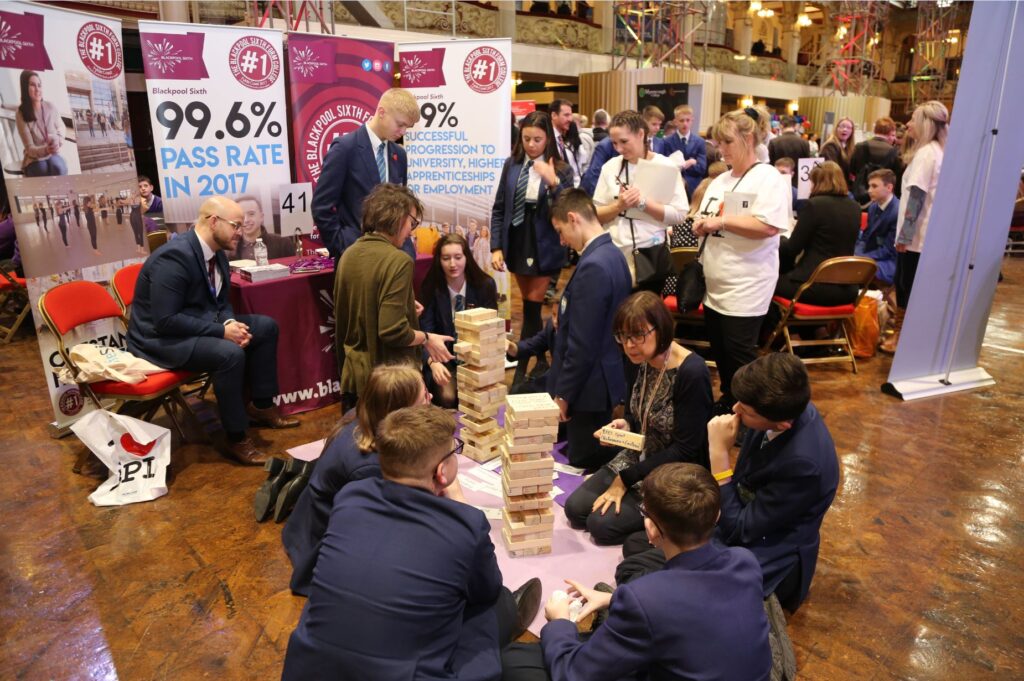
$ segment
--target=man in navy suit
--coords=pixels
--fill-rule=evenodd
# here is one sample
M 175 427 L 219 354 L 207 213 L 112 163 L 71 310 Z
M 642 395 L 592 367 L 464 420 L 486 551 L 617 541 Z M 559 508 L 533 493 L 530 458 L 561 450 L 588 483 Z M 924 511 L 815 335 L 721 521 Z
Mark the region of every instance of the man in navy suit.
M 869 257 L 875 260 L 878 268 L 876 278 L 888 285 L 893 284 L 896 266 L 895 236 L 900 202 L 893 194 L 896 179 L 894 171 L 884 168 L 869 173 L 867 190 L 871 203 L 868 208 L 868 219 L 867 226 L 859 235 L 855 247 L 855 255 Z
M 414 96 L 405 89 L 393 88 L 381 95 L 375 115 L 364 125 L 353 132 L 337 138 L 331 144 L 325 157 L 321 174 L 314 190 L 311 205 L 313 217 L 322 239 L 331 256 L 337 261 L 344 250 L 361 236 L 362 205 L 365 198 L 375 186 L 381 183 L 407 184 L 407 157 L 404 149 L 395 142 L 420 120 L 419 109 Z M 416 256 L 410 240 L 403 247 L 412 257 Z
M 618 152 L 615 150 L 610 137 L 606 137 L 595 145 L 594 151 L 588 168 L 580 182 L 579 188 L 585 192 L 588 196 L 593 196 L 603 165 L 610 159 L 619 156 Z
M 676 124 L 676 132 L 666 137 L 664 155 L 668 156 L 676 151 L 680 151 L 686 159 L 682 167 L 682 174 L 688 193 L 691 197 L 698 184 L 707 176 L 707 155 L 705 141 L 696 132 L 692 131 L 693 115 L 693 108 L 686 104 L 677 106 L 674 110 L 674 120 Z
M 551 220 L 563 243 L 580 253 L 580 260 L 562 295 L 552 363 L 547 382 L 548 392 L 560 407 L 560 420 L 566 423 L 568 446 L 567 456 L 572 465 L 587 469 L 596 469 L 608 461 L 616 450 L 601 446 L 593 436 L 595 431 L 610 421 L 612 409 L 623 401 L 626 393 L 621 351 L 612 338 L 612 320 L 619 305 L 630 294 L 632 282 L 625 258 L 598 221 L 593 202 L 581 189 L 567 189 L 560 193 L 551 208 Z
M 481 511 L 463 502 L 456 480 L 462 442 L 453 437 L 456 424 L 453 415 L 437 406 L 425 405 L 400 409 L 383 418 L 375 438 L 383 477 L 350 482 L 336 495 L 325 535 L 321 542 L 308 601 L 288 644 L 282 681 L 393 679 L 448 679 L 496 681 L 501 677 L 499 650 L 525 630 L 540 606 L 541 583 L 532 578 L 514 594 L 504 587 L 489 534 L 490 523 Z
M 580 616 L 607 609 L 607 617 L 585 643 L 578 638 L 576 625 L 569 620 L 569 598 L 551 597 L 544 612 L 549 622 L 541 631 L 540 651 L 536 644 L 514 644 L 502 655 L 506 681 L 552 680 L 557 681 L 617 681 L 621 679 L 740 679 L 752 681 L 769 680 L 772 664 L 768 622 L 762 601 L 761 574 L 757 561 L 748 549 L 724 547 L 710 541 L 720 509 L 720 491 L 709 470 L 693 463 L 669 463 L 656 468 L 643 482 L 644 531 L 652 543 L 662 549 L 667 559 L 662 569 L 620 586 L 611 593 L 587 588 L 569 579 L 569 595 L 585 600 Z
M 642 116 L 648 128 L 648 138 L 651 151 L 660 154 L 665 155 L 665 148 L 666 138 L 656 136 L 661 132 L 665 116 L 659 107 L 653 105 L 645 106 L 642 112 Z
M 727 545 L 747 547 L 755 555 L 762 568 L 764 597 L 774 593 L 783 607 L 794 612 L 807 596 L 816 566 L 822 521 L 835 496 L 839 478 L 836 448 L 819 412 L 810 401 L 810 385 L 807 371 L 800 359 L 788 353 L 770 353 L 742 367 L 733 377 L 734 414 L 715 417 L 708 424 L 711 470 L 721 487 L 721 514 L 715 539 Z M 616 570 L 616 579 L 620 584 L 657 569 L 664 560 L 655 548 L 625 559 Z M 735 470 L 729 466 L 729 448 L 734 444 L 740 422 L 749 429 L 743 439 Z M 635 552 L 637 544 L 631 536 L 623 553 Z
M 224 197 L 213 197 L 202 204 L 195 228 L 154 252 L 145 262 L 137 282 L 128 331 L 128 351 L 166 369 L 211 372 L 219 410 L 228 441 L 227 453 L 242 463 L 260 465 L 267 460 L 246 433 L 250 420 L 269 427 L 284 428 L 298 426 L 297 419 L 282 417 L 272 402 L 278 391 L 276 362 L 278 327 L 274 319 L 261 315 L 234 315 L 229 299 L 229 268 L 225 252 L 237 247 L 243 225 L 243 210 L 236 202 Z M 253 399 L 248 408 L 243 398 L 246 384 Z

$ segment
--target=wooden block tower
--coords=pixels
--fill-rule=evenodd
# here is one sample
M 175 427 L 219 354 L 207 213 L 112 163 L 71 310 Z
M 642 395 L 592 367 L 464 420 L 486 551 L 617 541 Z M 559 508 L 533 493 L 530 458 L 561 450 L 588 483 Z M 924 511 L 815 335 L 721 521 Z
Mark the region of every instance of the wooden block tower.
M 454 322 L 458 339 L 454 347 L 456 354 L 463 363 L 457 369 L 458 393 L 462 427 L 461 436 L 465 443 L 463 454 L 477 462 L 485 462 L 499 456 L 504 435 L 495 418 L 507 394 L 507 389 L 503 382 L 505 375 L 505 321 L 498 317 L 495 310 L 477 308 L 456 313 Z
M 502 446 L 502 477 L 505 506 L 503 510 L 503 536 L 507 548 L 513 556 L 545 554 L 551 552 L 554 518 L 551 508 L 552 502 L 549 493 L 553 487 L 554 460 L 551 454 L 557 437 L 559 409 L 550 396 L 544 393 L 507 396 L 505 415 L 505 440 Z

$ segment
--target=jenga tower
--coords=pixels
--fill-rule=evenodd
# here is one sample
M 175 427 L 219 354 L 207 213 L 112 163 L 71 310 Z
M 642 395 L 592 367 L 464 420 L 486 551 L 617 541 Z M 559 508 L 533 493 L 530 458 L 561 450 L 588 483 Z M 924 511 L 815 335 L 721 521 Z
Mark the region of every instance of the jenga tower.
M 503 510 L 503 537 L 510 554 L 517 556 L 551 553 L 554 518 L 549 492 L 553 489 L 554 458 L 550 455 L 557 437 L 559 408 L 547 393 L 509 395 L 506 402 L 505 421 L 506 438 L 502 446 L 502 477 L 505 506 Z
M 461 436 L 465 443 L 463 454 L 477 462 L 485 462 L 499 456 L 504 434 L 495 418 L 507 394 L 507 389 L 504 383 L 505 323 L 494 310 L 477 308 L 455 313 L 455 324 L 458 340 L 453 349 L 463 364 L 457 368 L 458 394 L 462 428 Z

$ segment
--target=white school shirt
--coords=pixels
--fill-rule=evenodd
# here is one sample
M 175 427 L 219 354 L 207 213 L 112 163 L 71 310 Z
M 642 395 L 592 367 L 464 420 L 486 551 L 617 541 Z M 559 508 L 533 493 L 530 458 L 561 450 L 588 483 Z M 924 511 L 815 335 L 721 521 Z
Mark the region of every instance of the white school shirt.
M 901 197 L 897 221 L 897 236 L 902 232 L 911 187 L 917 187 L 925 192 L 925 198 L 916 223 L 917 229 L 912 241 L 907 250 L 919 253 L 922 251 L 926 233 L 944 154 L 944 149 L 938 142 L 932 141 L 917 151 L 903 174 Z
M 685 218 L 689 208 L 685 185 L 679 172 L 676 172 L 676 180 L 672 198 L 666 206 L 665 222 L 657 222 L 650 216 L 645 219 L 633 219 L 633 225 L 637 248 L 644 248 L 666 242 L 666 226 L 681 223 Z M 622 168 L 623 159 L 620 155 L 604 162 L 595 190 L 593 198 L 595 205 L 602 206 L 610 205 L 616 201 L 620 191 L 617 178 L 625 182 L 627 174 Z M 606 225 L 615 245 L 627 256 L 627 263 L 632 263 L 633 240 L 630 230 L 630 220 L 623 217 L 617 217 Z M 655 153 L 649 161 L 677 169 L 675 165 L 664 156 Z M 628 173 L 630 184 L 635 180 L 637 164 L 631 162 L 628 166 Z
M 725 194 L 734 190 L 738 193 L 756 195 L 750 211 L 752 216 L 779 230 L 781 234 L 763 239 L 751 239 L 729 231 L 720 231 L 721 237 L 712 236 L 708 237 L 702 260 L 707 287 L 703 304 L 724 315 L 742 317 L 762 316 L 768 311 L 778 277 L 780 236 L 791 229 L 792 191 L 789 176 L 783 175 L 769 164 L 759 164 L 751 168 L 738 185 L 740 178 L 729 172 L 721 174 L 709 184 L 700 207 L 701 211 L 718 217 Z

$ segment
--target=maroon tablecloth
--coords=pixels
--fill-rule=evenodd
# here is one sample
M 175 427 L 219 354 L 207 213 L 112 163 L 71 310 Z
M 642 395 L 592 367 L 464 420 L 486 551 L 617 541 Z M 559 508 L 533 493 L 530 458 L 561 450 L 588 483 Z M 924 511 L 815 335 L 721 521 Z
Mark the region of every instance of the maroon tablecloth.
M 296 274 L 266 282 L 250 283 L 233 273 L 231 279 L 231 302 L 236 313 L 266 315 L 275 319 L 279 326 L 278 359 L 278 375 L 280 394 L 274 399 L 284 414 L 292 414 L 308 411 L 338 402 L 340 398 L 339 374 L 335 354 L 333 309 L 333 268 L 316 273 Z M 291 257 L 272 261 L 287 265 L 296 259 Z

